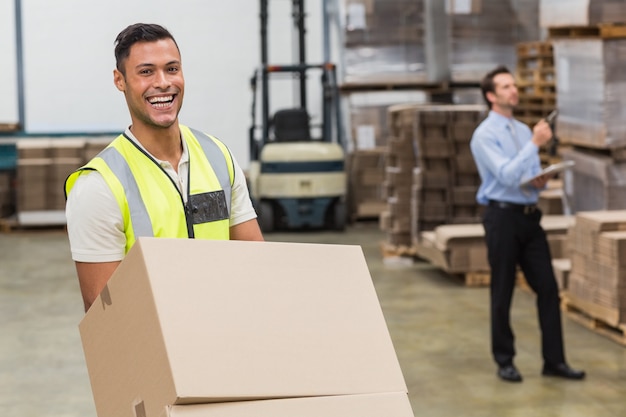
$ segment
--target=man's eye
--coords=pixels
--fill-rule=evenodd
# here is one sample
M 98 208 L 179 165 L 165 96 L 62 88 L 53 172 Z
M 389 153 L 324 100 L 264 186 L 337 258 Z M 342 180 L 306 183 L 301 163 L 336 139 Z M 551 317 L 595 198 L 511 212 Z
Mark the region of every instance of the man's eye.
M 172 72 L 178 72 L 179 70 L 179 68 L 177 67 L 172 67 L 167 71 Z
M 153 72 L 149 69 L 145 69 L 140 71 L 140 74 L 145 75 L 151 74 Z

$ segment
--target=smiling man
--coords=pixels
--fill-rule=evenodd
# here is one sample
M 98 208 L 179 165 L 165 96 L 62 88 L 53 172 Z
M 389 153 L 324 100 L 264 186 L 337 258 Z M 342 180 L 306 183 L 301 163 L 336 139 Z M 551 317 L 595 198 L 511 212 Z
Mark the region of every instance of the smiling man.
M 210 239 L 263 240 L 249 195 L 243 172 L 225 145 L 214 137 L 180 124 L 178 118 L 183 102 L 185 86 L 180 51 L 171 33 L 160 25 L 139 23 L 127 27 L 116 37 L 115 48 L 116 67 L 113 72 L 114 86 L 124 94 L 132 124 L 104 150 L 84 166 L 69 176 L 65 184 L 67 228 L 73 258 L 75 262 L 85 310 L 89 308 L 125 255 L 139 236 Z

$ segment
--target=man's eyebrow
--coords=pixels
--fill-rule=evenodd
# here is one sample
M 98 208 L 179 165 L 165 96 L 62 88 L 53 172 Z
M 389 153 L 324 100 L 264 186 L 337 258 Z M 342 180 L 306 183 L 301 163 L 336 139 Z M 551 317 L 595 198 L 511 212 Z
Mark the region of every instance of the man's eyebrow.
M 135 68 L 151 67 L 155 67 L 158 65 L 151 63 L 141 63 L 137 65 L 136 66 Z M 165 66 L 175 65 L 179 65 L 182 63 L 178 60 L 173 60 L 166 63 Z

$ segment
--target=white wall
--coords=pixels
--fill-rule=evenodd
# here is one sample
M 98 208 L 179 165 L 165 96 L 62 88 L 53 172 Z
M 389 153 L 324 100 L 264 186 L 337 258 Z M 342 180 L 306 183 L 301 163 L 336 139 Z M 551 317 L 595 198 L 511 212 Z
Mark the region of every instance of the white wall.
M 13 0 L 4 0 L 0 2 L 0 55 L 3 59 L 3 63 L 0 69 L 0 78 L 2 81 L 2 98 L 0 101 L 0 123 L 17 123 L 19 118 L 18 105 L 17 66 L 16 51 L 15 4 Z
M 181 49 L 186 85 L 185 101 L 180 118 L 180 122 L 220 137 L 229 147 L 245 169 L 249 162 L 248 139 L 252 95 L 249 86 L 249 79 L 260 61 L 259 0 L 105 0 L 98 1 L 72 0 L 22 0 L 24 44 L 25 123 L 26 133 L 85 133 L 118 132 L 124 129 L 130 121 L 123 95 L 113 87 L 112 72 L 115 64 L 113 52 L 115 36 L 127 25 L 138 22 L 158 23 L 170 29 Z M 293 63 L 291 11 L 291 1 L 270 0 L 270 62 L 277 63 Z M 307 53 L 309 61 L 322 61 L 322 41 L 321 0 L 308 0 L 307 5 Z M 292 98 L 291 83 L 279 82 L 274 103 L 278 106 Z

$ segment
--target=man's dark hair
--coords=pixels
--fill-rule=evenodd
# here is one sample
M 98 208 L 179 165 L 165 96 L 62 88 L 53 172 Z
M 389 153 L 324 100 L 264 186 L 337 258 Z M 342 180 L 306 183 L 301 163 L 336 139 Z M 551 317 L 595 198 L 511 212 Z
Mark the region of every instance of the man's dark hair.
M 115 41 L 115 48 L 116 68 L 125 76 L 124 63 L 125 59 L 129 56 L 131 46 L 138 42 L 153 42 L 164 39 L 171 39 L 178 49 L 178 46 L 172 34 L 165 28 L 157 24 L 136 23 L 127 27 L 118 34 Z
M 481 89 L 483 97 L 490 109 L 492 107 L 492 103 L 487 99 L 487 93 L 490 92 L 495 93 L 495 88 L 494 79 L 496 75 L 503 74 L 512 74 L 506 66 L 499 66 L 492 70 L 484 76 L 481 82 Z

